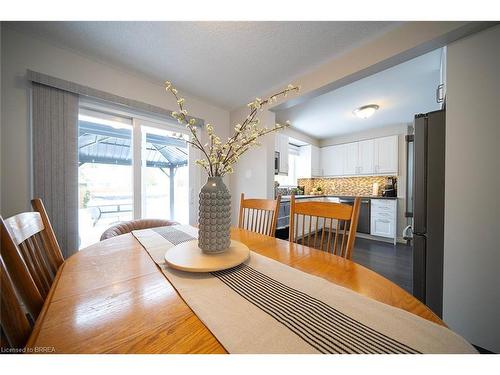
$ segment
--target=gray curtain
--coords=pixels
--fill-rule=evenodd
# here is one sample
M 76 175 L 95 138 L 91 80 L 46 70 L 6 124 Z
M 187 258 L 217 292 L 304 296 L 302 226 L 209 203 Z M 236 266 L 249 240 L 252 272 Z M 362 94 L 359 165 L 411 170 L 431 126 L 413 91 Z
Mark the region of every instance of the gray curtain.
M 78 111 L 79 99 L 77 94 L 33 82 L 32 99 L 32 134 L 33 156 L 33 189 L 34 197 L 42 198 L 64 256 L 66 258 L 78 251 L 78 156 L 77 152 L 78 142 Z

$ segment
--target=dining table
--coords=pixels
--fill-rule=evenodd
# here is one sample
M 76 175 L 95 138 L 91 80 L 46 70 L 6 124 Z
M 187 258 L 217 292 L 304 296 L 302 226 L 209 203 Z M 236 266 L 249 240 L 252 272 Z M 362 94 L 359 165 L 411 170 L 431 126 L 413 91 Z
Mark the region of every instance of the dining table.
M 36 352 L 65 353 L 228 353 L 224 347 L 185 302 L 142 245 L 132 234 L 128 233 L 105 240 L 80 250 L 65 261 L 59 270 L 26 346 Z M 231 238 L 245 244 L 254 252 L 302 271 L 319 277 L 385 304 L 404 310 L 440 325 L 446 326 L 442 320 L 425 305 L 402 288 L 380 275 L 350 260 L 303 245 L 237 228 L 231 228 Z

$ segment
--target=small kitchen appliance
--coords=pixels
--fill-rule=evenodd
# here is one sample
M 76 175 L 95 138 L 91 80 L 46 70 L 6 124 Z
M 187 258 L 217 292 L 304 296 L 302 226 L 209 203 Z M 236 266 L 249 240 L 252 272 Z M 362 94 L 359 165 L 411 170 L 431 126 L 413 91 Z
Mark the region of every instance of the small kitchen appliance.
M 396 187 L 397 181 L 396 177 L 387 177 L 387 179 L 386 184 L 382 192 L 382 196 L 385 197 L 396 197 L 397 195 L 397 191 Z

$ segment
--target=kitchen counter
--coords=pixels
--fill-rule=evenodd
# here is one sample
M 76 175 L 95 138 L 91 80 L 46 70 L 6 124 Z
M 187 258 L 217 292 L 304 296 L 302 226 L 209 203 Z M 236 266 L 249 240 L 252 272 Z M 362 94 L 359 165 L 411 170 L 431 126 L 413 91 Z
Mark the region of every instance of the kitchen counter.
M 301 199 L 318 198 L 332 197 L 333 198 L 353 198 L 358 197 L 358 196 L 340 195 L 296 195 L 295 198 L 297 200 Z M 393 200 L 398 198 L 396 197 L 392 197 L 372 196 L 359 196 L 361 198 L 378 199 L 391 199 Z M 291 197 L 290 195 L 282 195 L 281 197 L 281 201 L 284 202 L 289 202 Z

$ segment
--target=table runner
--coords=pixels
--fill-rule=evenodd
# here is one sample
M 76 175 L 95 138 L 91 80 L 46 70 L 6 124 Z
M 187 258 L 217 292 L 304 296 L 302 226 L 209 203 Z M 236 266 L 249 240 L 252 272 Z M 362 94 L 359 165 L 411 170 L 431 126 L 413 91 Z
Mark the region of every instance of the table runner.
M 133 233 L 188 305 L 225 348 L 230 353 L 356 353 L 360 354 L 379 353 L 477 353 L 462 337 L 448 329 L 403 310 L 376 301 L 316 276 L 311 275 L 251 251 L 250 258 L 243 264 L 228 270 L 209 273 L 189 273 L 169 268 L 164 261 L 166 251 L 177 244 L 195 239 L 197 235 L 197 228 L 182 225 L 133 231 Z

